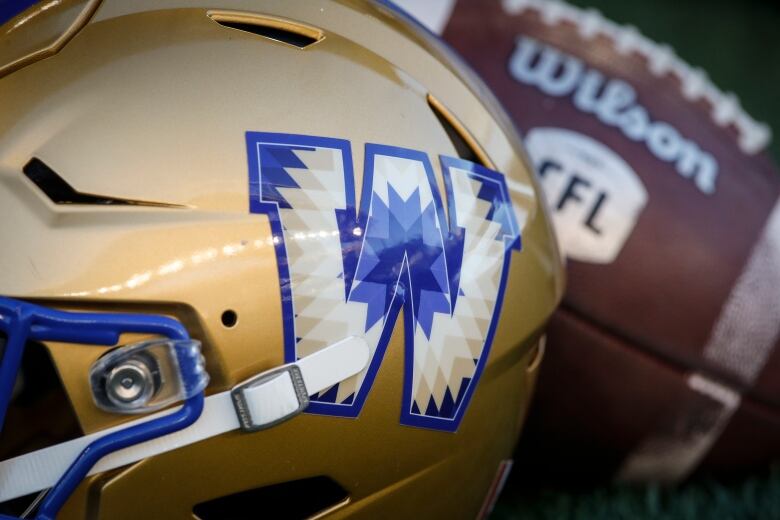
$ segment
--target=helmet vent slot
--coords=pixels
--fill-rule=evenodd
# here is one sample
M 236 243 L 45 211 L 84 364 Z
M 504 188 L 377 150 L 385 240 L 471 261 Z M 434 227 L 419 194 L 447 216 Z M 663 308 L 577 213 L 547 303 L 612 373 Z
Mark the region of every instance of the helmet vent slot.
M 31 181 L 54 203 L 60 205 L 67 204 L 90 205 L 123 205 L 179 208 L 183 206 L 174 204 L 128 199 L 99 195 L 83 193 L 76 190 L 56 172 L 38 158 L 33 158 L 23 167 L 23 174 Z
M 213 20 L 224 27 L 256 35 L 299 48 L 304 49 L 323 39 L 323 34 L 321 30 L 301 23 L 276 17 L 229 11 L 208 11 L 208 16 Z
M 431 109 L 444 129 L 457 152 L 458 156 L 462 159 L 484 166 L 491 169 L 496 169 L 485 152 L 465 127 L 440 101 L 429 93 L 426 98 Z
M 294 481 L 290 481 L 253 489 L 225 496 L 195 505 L 193 509 L 194 515 L 201 520 L 247 520 L 257 518 L 259 504 L 264 510 L 273 512 L 273 516 L 290 520 L 310 518 L 314 516 L 320 517 L 349 503 L 349 496 L 346 490 L 333 480 L 323 475 Z

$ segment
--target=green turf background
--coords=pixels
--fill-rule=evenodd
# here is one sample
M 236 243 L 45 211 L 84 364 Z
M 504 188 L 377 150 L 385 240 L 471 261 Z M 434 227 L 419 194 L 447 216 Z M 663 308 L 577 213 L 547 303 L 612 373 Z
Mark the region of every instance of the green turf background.
M 780 159 L 780 1 L 741 0 L 568 0 L 575 5 L 595 8 L 616 22 L 635 26 L 647 37 L 672 46 L 680 57 L 691 65 L 703 68 L 721 90 L 735 92 L 753 119 L 769 124 L 778 138 L 771 143 L 771 152 L 776 160 Z M 705 475 L 696 477 L 677 489 L 666 489 L 653 486 L 634 488 L 613 485 L 592 486 L 584 482 L 578 489 L 537 488 L 510 478 L 491 518 L 498 519 L 724 519 L 780 519 L 780 467 L 747 476 L 715 479 Z
M 735 92 L 749 114 L 756 120 L 768 123 L 775 132 L 780 132 L 780 0 L 568 0 L 573 4 L 583 7 L 594 7 L 616 22 L 635 26 L 645 35 L 655 41 L 670 44 L 683 60 L 706 71 L 721 90 Z M 780 159 L 780 133 L 772 144 L 774 158 Z
M 707 477 L 698 477 L 676 489 L 666 489 L 655 486 L 636 488 L 615 486 L 587 487 L 577 490 L 565 490 L 548 488 L 532 489 L 510 480 L 491 517 L 494 520 L 517 519 L 593 520 L 630 519 L 679 520 L 741 519 L 772 520 L 780 519 L 780 467 L 775 469 L 739 479 L 717 480 Z

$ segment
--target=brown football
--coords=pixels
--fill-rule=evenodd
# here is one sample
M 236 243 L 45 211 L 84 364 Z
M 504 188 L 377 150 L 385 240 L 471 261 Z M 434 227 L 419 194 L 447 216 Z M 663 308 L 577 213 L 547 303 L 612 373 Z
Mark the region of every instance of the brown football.
M 493 89 L 519 127 L 546 193 L 568 268 L 568 288 L 562 307 L 552 321 L 535 403 L 520 448 L 518 468 L 557 477 L 616 477 L 623 480 L 676 482 L 698 469 L 732 471 L 750 468 L 780 457 L 780 322 L 780 178 L 765 150 L 770 131 L 746 115 L 733 95 L 724 94 L 712 85 L 704 73 L 683 63 L 669 48 L 652 42 L 633 29 L 609 22 L 598 13 L 547 0 L 401 2 L 457 50 Z

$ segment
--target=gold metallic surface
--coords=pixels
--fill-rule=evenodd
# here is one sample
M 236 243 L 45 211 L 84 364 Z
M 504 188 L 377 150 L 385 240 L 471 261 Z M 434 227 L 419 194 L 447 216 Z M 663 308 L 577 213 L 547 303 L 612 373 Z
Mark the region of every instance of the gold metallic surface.
M 474 518 L 501 460 L 511 456 L 536 372 L 536 345 L 562 291 L 561 264 L 534 178 L 515 136 L 480 85 L 465 77 L 440 48 L 383 8 L 358 1 L 225 0 L 104 0 L 87 24 L 53 55 L 0 78 L 0 293 L 67 309 L 163 313 L 178 318 L 203 345 L 211 380 L 208 393 L 222 392 L 247 377 L 283 363 L 282 313 L 275 252 L 268 217 L 249 213 L 245 131 L 264 131 L 336 137 L 351 140 L 356 172 L 362 172 L 364 143 L 371 142 L 422 150 L 432 156 L 457 153 L 427 102 L 430 94 L 506 177 L 522 232 L 523 251 L 512 256 L 504 300 L 488 363 L 458 432 L 453 434 L 399 425 L 404 353 L 402 322 L 400 318 L 361 415 L 356 420 L 306 414 L 263 432 L 225 434 L 85 481 L 66 505 L 60 518 L 193 518 L 192 505 L 238 491 L 323 474 L 345 487 L 351 498 L 327 518 L 359 517 Z M 101 352 L 97 347 L 49 344 L 59 372 L 85 433 L 99 430 L 125 419 L 99 411 L 91 401 L 86 371 Z M 102 207 L 54 204 L 20 173 L 32 156 L 40 158 L 80 192 L 176 205 L 183 207 Z M 270 20 L 316 32 L 319 42 L 302 49 L 214 23 L 223 16 L 227 21 Z M 238 313 L 238 325 L 225 328 L 219 318 L 226 309 Z M 438 161 L 432 162 L 440 191 L 445 189 Z M 356 192 L 361 193 L 362 175 L 356 174 Z
M 10 73 L 33 62 L 55 54 L 86 24 L 97 8 L 101 0 L 46 0 L 32 6 L 10 20 L 0 28 L 0 39 L 3 43 L 0 47 L 0 77 Z

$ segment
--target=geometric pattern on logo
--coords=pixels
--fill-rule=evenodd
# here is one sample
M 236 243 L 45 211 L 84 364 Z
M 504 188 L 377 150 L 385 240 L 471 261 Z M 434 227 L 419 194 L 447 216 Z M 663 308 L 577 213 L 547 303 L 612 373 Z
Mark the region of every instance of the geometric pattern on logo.
M 277 133 L 247 132 L 251 212 L 269 215 L 279 271 L 285 339 L 285 360 L 291 362 L 352 334 L 367 339 L 371 361 L 362 372 L 314 396 L 307 412 L 356 418 L 366 400 L 402 308 L 404 317 L 405 361 L 401 424 L 456 431 L 486 363 L 501 306 L 511 251 L 521 249 L 520 235 L 503 175 L 463 159 L 441 156 L 440 160 L 446 192 L 447 213 L 440 196 L 428 155 L 419 151 L 370 143 L 365 145 L 365 161 L 361 199 L 357 206 L 350 142 L 341 139 Z

